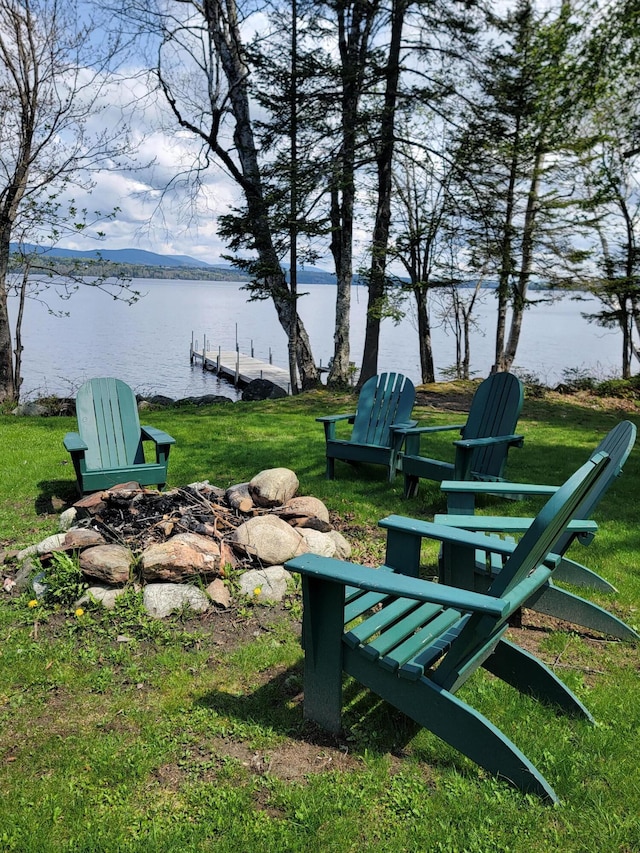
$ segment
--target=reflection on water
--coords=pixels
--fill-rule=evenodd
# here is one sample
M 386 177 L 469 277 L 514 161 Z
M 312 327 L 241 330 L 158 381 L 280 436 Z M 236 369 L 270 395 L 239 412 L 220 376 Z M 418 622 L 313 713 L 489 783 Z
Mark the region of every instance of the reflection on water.
M 210 350 L 238 348 L 268 362 L 270 351 L 274 364 L 287 368 L 287 342 L 270 301 L 247 302 L 247 293 L 236 283 L 138 280 L 133 284 L 147 295 L 131 307 L 87 287 L 61 306 L 70 312 L 70 317 L 52 317 L 43 304 L 29 303 L 24 327 L 23 398 L 42 392 L 71 395 L 83 381 L 94 376 L 117 375 L 137 391 L 159 393 L 176 398 L 216 393 L 237 399 L 234 387 L 188 362 L 192 334 L 200 346 L 206 334 Z M 619 335 L 587 323 L 580 315 L 588 306 L 565 297 L 555 302 L 542 304 L 526 312 L 516 365 L 552 385 L 562 380 L 562 369 L 582 368 L 597 376 L 619 374 L 620 348 Z M 332 354 L 336 288 L 330 285 L 306 285 L 299 309 L 308 331 L 317 363 L 327 364 Z M 399 324 L 383 322 L 380 344 L 379 369 L 401 371 L 418 383 L 420 379 L 417 331 L 410 314 Z M 492 365 L 495 329 L 495 296 L 487 291 L 476 314 L 477 328 L 473 336 L 471 362 L 475 376 L 486 376 Z M 351 325 L 351 360 L 360 363 L 364 338 L 366 290 L 356 287 L 353 291 Z M 440 325 L 432 331 L 437 372 L 455 363 L 455 339 Z

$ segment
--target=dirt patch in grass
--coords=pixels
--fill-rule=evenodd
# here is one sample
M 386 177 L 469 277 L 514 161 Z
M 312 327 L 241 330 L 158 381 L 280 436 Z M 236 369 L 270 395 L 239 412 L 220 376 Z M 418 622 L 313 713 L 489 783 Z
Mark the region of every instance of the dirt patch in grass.
M 263 750 L 255 750 L 240 742 L 217 738 L 211 743 L 213 753 L 236 759 L 252 773 L 259 775 L 271 775 L 286 781 L 303 781 L 307 776 L 323 772 L 352 770 L 361 765 L 361 760 L 336 744 L 323 742 L 323 738 L 310 736 L 308 740 L 294 740 L 277 744 Z
M 416 406 L 435 408 L 436 410 L 468 413 L 473 396 L 479 384 L 477 381 L 460 381 L 456 382 L 441 382 L 419 386 L 416 390 Z M 594 394 L 587 390 L 568 393 L 547 389 L 542 392 L 542 397 L 549 401 L 577 407 L 610 412 L 631 413 L 638 413 L 640 405 L 637 400 L 618 397 L 605 397 Z
M 582 672 L 586 683 L 591 685 L 606 672 L 606 663 L 599 664 L 604 655 L 614 655 L 619 663 L 640 667 L 640 645 L 618 640 L 580 626 L 528 609 L 522 609 L 521 626 L 511 625 L 507 633 L 508 638 L 558 672 L 561 679 L 563 668 Z M 552 644 L 548 642 L 553 635 L 564 635 L 566 642 Z
M 470 382 L 466 383 L 436 383 L 432 385 L 424 385 L 416 390 L 416 406 L 429 407 L 445 411 L 468 412 L 478 383 Z

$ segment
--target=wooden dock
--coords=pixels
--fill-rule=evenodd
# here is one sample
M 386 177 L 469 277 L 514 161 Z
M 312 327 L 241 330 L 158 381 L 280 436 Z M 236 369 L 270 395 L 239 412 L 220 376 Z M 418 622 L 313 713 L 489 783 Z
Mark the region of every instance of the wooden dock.
M 192 342 L 190 350 L 190 363 L 201 363 L 203 370 L 213 371 L 218 375 L 227 379 L 239 387 L 244 387 L 256 379 L 265 379 L 282 388 L 290 395 L 291 391 L 289 371 L 234 350 L 225 351 L 220 348 L 216 351 L 208 349 L 206 342 L 204 348 L 199 348 L 197 343 Z

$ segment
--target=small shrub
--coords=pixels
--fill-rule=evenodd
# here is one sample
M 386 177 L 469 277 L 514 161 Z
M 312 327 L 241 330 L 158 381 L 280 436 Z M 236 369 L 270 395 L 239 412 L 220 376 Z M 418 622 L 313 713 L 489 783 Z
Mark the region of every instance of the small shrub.
M 536 373 L 515 367 L 511 372 L 525 385 L 525 394 L 527 397 L 539 399 L 543 398 L 547 390 L 547 386 L 542 381 Z
M 440 367 L 439 372 L 445 381 L 454 381 L 466 379 L 467 380 L 472 379 L 478 376 L 478 371 L 469 370 L 469 373 L 467 377 L 463 377 L 463 370 L 461 365 L 454 365 L 456 364 L 441 368 Z
M 595 389 L 596 396 L 609 397 L 632 400 L 640 400 L 640 376 L 636 376 L 629 379 L 612 379 L 599 383 Z
M 46 604 L 58 604 L 62 606 L 69 606 L 79 599 L 88 587 L 80 568 L 77 556 L 72 556 L 64 552 L 54 552 L 44 570 L 46 587 L 45 600 Z
M 584 368 L 576 367 L 571 368 L 565 368 L 562 372 L 563 381 L 561 387 L 562 393 L 576 393 L 580 391 L 592 391 L 596 385 L 596 381 L 594 377 L 588 374 Z

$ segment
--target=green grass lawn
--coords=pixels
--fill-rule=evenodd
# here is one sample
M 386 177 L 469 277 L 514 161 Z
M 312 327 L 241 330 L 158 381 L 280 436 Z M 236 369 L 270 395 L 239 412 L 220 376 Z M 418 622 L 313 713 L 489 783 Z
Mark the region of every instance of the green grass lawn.
M 336 740 L 302 720 L 300 601 L 293 593 L 282 607 L 262 607 L 239 602 L 231 612 L 196 618 L 185 612 L 162 622 L 146 618 L 133 591 L 111 615 L 89 607 L 83 615 L 28 606 L 30 595 L 0 597 L 0 850 L 39 851 L 350 851 L 558 851 L 631 853 L 640 849 L 640 652 L 638 647 L 526 615 L 514 638 L 536 651 L 580 697 L 596 718 L 596 726 L 562 717 L 484 673 L 477 673 L 459 693 L 508 735 L 546 776 L 562 799 L 559 807 L 548 807 L 492 778 L 428 732 L 419 730 L 351 681 L 345 684 L 345 734 Z M 389 486 L 381 468 L 336 464 L 337 480 L 324 480 L 324 438 L 314 416 L 353 409 L 354 398 L 318 392 L 291 399 L 149 413 L 143 419 L 176 437 L 169 464 L 170 487 L 204 479 L 223 487 L 245 481 L 264 468 L 286 466 L 297 472 L 301 492 L 325 501 L 354 547 L 354 560 L 381 560 L 385 541 L 375 522 L 390 513 L 429 518 L 446 508 L 437 484 L 422 483 L 418 498 L 403 500 L 401 479 Z M 58 512 L 75 499 L 74 472 L 61 442 L 65 432 L 76 428 L 73 418 L 23 419 L 0 415 L 0 548 L 17 549 L 56 531 Z M 564 400 L 527 400 L 519 428 L 525 435 L 525 448 L 511 451 L 508 474 L 516 481 L 559 483 L 571 474 L 617 421 L 635 414 Z M 588 551 L 576 543 L 574 555 L 617 586 L 616 595 L 586 594 L 639 629 L 640 621 L 639 449 L 635 447 L 622 475 L 596 511 L 600 530 Z M 480 511 L 491 514 L 533 514 L 538 504 L 485 500 Z M 451 434 L 432 436 L 428 455 L 452 460 Z M 417 413 L 421 422 L 458 422 L 465 417 L 424 408 Z M 435 564 L 436 551 L 426 546 L 424 562 Z

